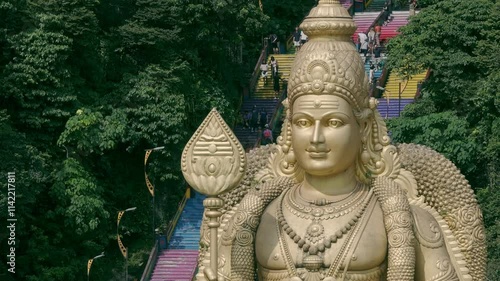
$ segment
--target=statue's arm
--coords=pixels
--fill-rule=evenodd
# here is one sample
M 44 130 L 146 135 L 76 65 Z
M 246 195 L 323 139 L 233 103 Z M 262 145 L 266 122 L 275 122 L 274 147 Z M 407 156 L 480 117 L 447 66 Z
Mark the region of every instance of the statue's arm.
M 413 208 L 415 225 L 420 234 L 431 233 L 428 239 L 432 242 L 434 235 L 439 235 L 444 243 L 444 247 L 433 247 L 425 246 L 426 242 L 424 238 L 418 241 L 419 261 L 418 273 L 421 277 L 423 271 L 427 279 L 416 279 L 420 280 L 449 280 L 444 278 L 433 279 L 434 275 L 428 273 L 441 273 L 448 263 L 428 258 L 432 257 L 441 257 L 442 261 L 445 257 L 444 248 L 460 281 L 485 281 L 486 247 L 482 215 L 473 191 L 465 178 L 453 163 L 440 154 L 427 147 L 413 144 L 399 144 L 398 149 L 399 161 L 401 168 L 395 181 L 407 191 L 408 198 Z M 425 268 L 421 265 L 425 262 Z M 434 231 L 439 228 L 439 232 Z

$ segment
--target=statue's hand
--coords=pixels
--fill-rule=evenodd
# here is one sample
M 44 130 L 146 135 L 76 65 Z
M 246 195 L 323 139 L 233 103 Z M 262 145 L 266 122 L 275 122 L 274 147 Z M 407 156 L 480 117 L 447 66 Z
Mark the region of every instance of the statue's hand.
M 211 268 L 205 268 L 203 272 L 204 272 L 205 278 L 210 281 L 217 281 L 217 276 L 213 271 Z

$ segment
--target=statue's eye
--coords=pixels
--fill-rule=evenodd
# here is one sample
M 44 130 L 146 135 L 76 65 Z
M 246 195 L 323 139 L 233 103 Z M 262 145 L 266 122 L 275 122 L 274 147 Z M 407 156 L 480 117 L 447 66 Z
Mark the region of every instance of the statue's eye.
M 295 122 L 297 126 L 304 128 L 306 127 L 310 127 L 312 124 L 309 120 L 305 119 L 300 119 Z
M 345 124 L 340 120 L 338 119 L 330 119 L 328 122 L 328 126 L 336 128 L 340 127 Z

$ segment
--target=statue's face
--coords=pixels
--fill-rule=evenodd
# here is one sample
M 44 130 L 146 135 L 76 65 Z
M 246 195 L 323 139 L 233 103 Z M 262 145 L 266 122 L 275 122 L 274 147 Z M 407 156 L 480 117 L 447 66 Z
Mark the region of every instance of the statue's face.
M 360 151 L 361 143 L 360 127 L 357 122 L 350 105 L 347 101 L 342 98 L 330 95 L 305 95 L 297 98 L 292 105 L 292 145 L 298 163 L 304 170 L 308 174 L 321 176 L 334 175 L 342 172 L 351 166 L 355 165 L 355 161 Z

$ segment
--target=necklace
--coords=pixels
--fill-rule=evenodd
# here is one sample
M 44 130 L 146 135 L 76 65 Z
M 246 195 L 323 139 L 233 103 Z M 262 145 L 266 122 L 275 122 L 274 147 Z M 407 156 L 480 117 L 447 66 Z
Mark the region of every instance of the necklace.
M 358 188 L 347 197 L 341 200 L 342 202 L 349 197 L 350 200 L 339 205 L 340 204 L 331 203 L 323 206 L 319 206 L 300 197 L 299 194 L 300 186 L 298 185 L 288 194 L 287 199 L 291 205 L 299 211 L 307 213 L 311 212 L 314 208 L 318 209 L 319 208 L 324 209 L 328 213 L 341 212 L 347 209 L 359 201 L 359 200 L 364 194 L 363 192 L 359 192 L 359 189 L 363 188 L 363 185 Z M 364 190 L 366 194 L 366 187 Z M 298 202 L 302 201 L 303 203 Z
M 303 259 L 302 263 L 307 270 L 317 271 L 323 263 L 323 253 L 326 249 L 330 248 L 332 243 L 335 243 L 353 228 L 362 216 L 371 198 L 371 190 L 365 198 L 364 198 L 362 206 L 344 226 L 328 237 L 324 237 L 324 227 L 315 219 L 307 229 L 305 238 L 302 238 L 297 232 L 292 229 L 284 217 L 282 208 L 284 195 L 282 196 L 277 208 L 277 215 L 278 223 L 282 229 L 306 255 Z
M 354 191 L 350 196 L 354 195 L 349 201 L 341 205 L 336 206 L 332 204 L 325 206 L 317 206 L 312 203 L 309 203 L 309 206 L 303 205 L 299 203 L 294 199 L 294 195 L 298 193 L 297 189 L 301 187 L 296 187 L 291 191 L 287 193 L 284 201 L 286 207 L 290 212 L 298 217 L 310 220 L 317 219 L 322 220 L 326 220 L 340 217 L 350 213 L 361 205 L 363 201 L 362 199 L 368 192 L 368 188 L 361 186 Z
M 303 201 L 313 205 L 319 206 L 323 206 L 341 202 L 348 199 L 350 197 L 356 192 L 359 190 L 361 185 L 357 183 L 353 190 L 346 196 L 338 200 L 326 200 L 325 198 L 321 198 L 313 200 L 308 200 L 303 197 L 301 193 L 301 187 L 297 188 L 297 194 L 299 198 Z

